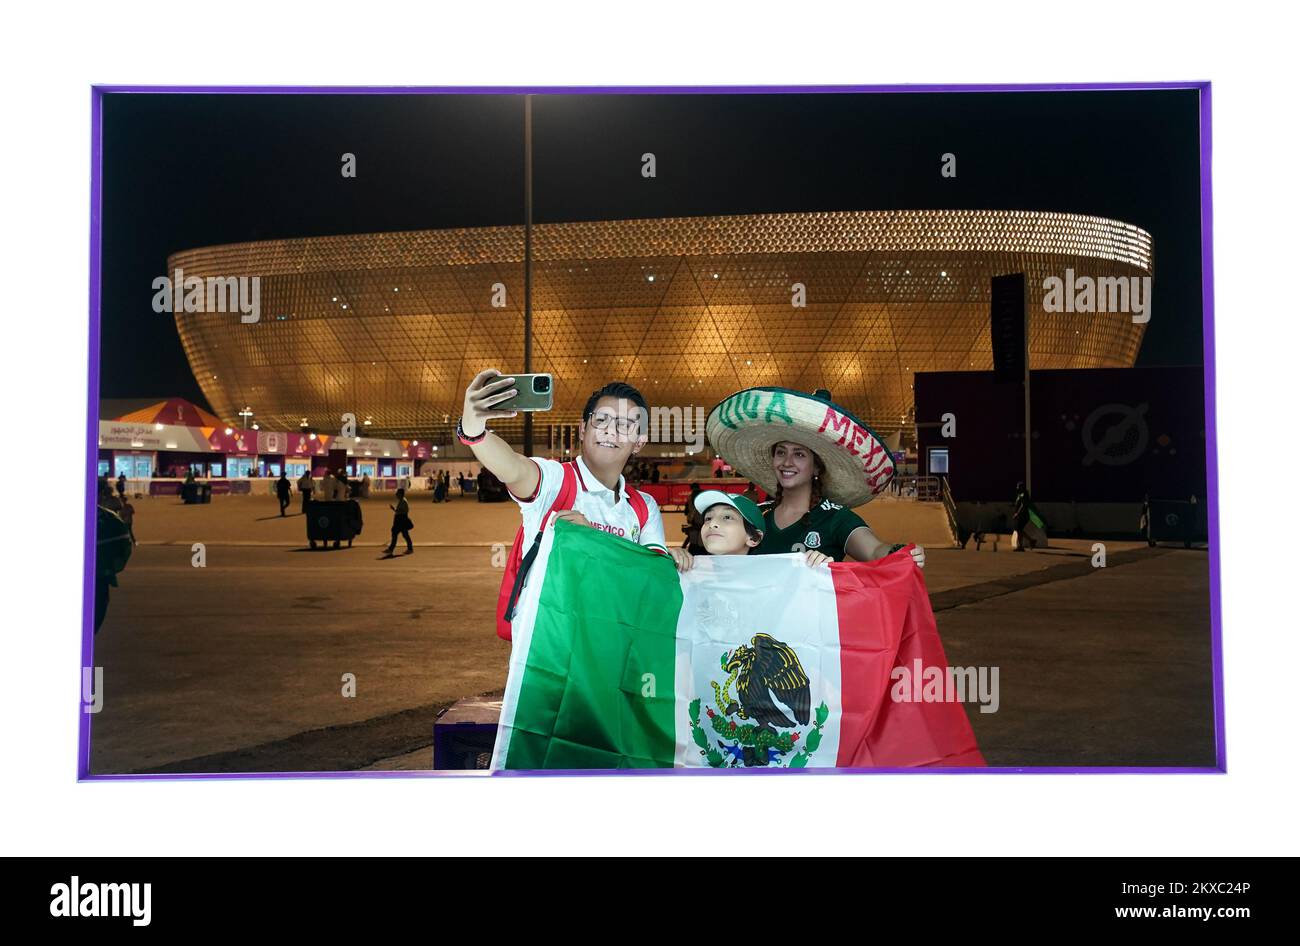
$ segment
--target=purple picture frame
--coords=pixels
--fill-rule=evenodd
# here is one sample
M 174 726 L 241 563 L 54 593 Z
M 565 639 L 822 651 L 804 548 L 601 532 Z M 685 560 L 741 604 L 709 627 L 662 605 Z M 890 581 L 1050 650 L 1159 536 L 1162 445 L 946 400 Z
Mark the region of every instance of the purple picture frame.
M 94 582 L 100 343 L 102 184 L 102 107 L 105 94 L 381 94 L 677 94 L 952 93 L 1183 90 L 1199 90 L 1202 295 L 1206 441 L 1207 501 L 1209 541 L 1212 682 L 1214 703 L 1215 765 L 1200 767 L 1125 767 L 1121 766 L 944 768 L 737 769 L 725 774 L 780 777 L 857 774 L 1036 774 L 1223 774 L 1227 772 L 1221 611 L 1214 318 L 1211 86 L 1209 81 L 1180 82 L 930 85 L 734 86 L 541 86 L 455 87 L 138 86 L 96 85 L 91 88 L 91 186 L 90 190 L 89 383 L 87 402 L 87 446 L 81 668 L 92 667 L 94 643 Z M 79 667 L 77 781 L 339 778 L 415 778 L 475 776 L 467 771 L 396 771 L 140 774 L 92 774 L 89 770 L 93 714 L 84 712 Z M 493 777 L 585 776 L 635 775 L 643 777 L 722 776 L 710 769 L 654 769 L 650 770 L 557 770 L 493 773 Z

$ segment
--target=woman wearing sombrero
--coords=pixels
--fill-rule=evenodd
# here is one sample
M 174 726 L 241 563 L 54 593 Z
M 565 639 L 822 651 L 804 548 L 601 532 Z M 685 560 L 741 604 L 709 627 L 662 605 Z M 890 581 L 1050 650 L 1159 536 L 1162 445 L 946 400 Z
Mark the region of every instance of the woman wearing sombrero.
M 833 402 L 825 389 L 811 394 L 778 387 L 756 387 L 733 394 L 713 408 L 706 423 L 707 437 L 713 448 L 744 476 L 760 485 L 774 499 L 764 510 L 765 531 L 755 554 L 815 551 L 833 560 L 873 561 L 903 547 L 883 542 L 853 510 L 886 490 L 895 472 L 893 458 L 880 437 L 847 409 Z M 925 565 L 925 551 L 918 546 L 910 551 L 918 567 Z

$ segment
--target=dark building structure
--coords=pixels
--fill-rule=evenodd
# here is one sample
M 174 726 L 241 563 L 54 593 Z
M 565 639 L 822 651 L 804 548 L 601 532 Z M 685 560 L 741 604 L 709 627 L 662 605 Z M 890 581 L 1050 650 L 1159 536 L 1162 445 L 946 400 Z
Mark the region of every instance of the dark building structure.
M 1083 528 L 1090 518 L 1098 533 L 1135 531 L 1143 498 L 1205 503 L 1207 484 L 1204 372 L 1201 366 L 1108 369 L 1036 370 L 1031 372 L 1032 492 L 1057 532 Z M 920 473 L 945 474 L 966 526 L 1004 532 L 1000 517 L 1009 508 L 1018 481 L 1024 479 L 1024 440 L 1023 387 L 1019 382 L 998 383 L 990 371 L 917 373 L 915 389 Z M 956 436 L 944 437 L 944 415 L 951 414 Z

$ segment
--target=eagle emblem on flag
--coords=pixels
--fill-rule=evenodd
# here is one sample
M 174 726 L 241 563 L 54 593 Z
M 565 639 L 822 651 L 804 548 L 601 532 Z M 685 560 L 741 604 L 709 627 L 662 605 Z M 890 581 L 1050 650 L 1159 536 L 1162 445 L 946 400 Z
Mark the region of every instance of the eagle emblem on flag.
M 725 652 L 720 659 L 721 670 L 728 674 L 723 684 L 711 680 L 716 705 L 705 708 L 709 727 L 718 739 L 716 746 L 700 723 L 700 699 L 690 702 L 689 709 L 693 739 L 712 767 L 761 766 L 803 767 L 820 743 L 821 731 L 830 713 L 824 702 L 818 708 L 812 730 L 803 731 L 813 719 L 809 678 L 793 648 L 764 632 L 752 636 L 750 643 Z M 795 753 L 800 739 L 805 742 Z

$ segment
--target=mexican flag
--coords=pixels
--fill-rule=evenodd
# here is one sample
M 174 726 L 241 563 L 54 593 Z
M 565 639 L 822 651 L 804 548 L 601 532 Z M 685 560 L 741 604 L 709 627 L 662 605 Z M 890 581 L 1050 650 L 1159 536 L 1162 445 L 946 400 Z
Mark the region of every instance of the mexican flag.
M 492 769 L 612 769 L 666 767 L 746 768 L 984 766 L 962 703 L 900 699 L 895 667 L 948 669 L 923 580 L 906 549 L 878 561 L 808 568 L 801 555 L 696 557 L 693 570 L 679 575 L 670 558 L 615 536 L 561 521 L 547 531 L 514 620 L 510 667 Z

